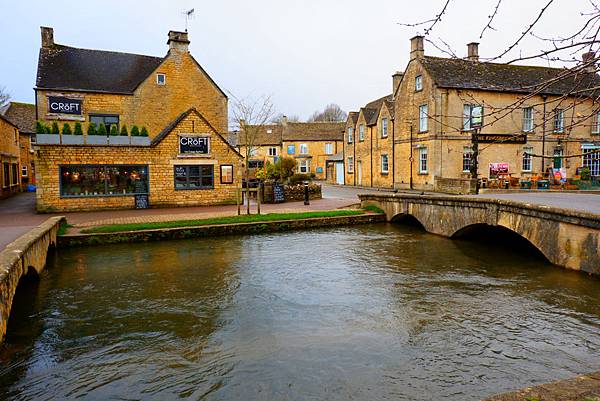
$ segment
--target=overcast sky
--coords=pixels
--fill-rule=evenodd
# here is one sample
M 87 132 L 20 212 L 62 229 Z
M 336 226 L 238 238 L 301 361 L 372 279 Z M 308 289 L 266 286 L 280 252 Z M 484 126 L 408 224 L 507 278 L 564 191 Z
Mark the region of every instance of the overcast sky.
M 356 110 L 365 103 L 391 92 L 391 76 L 394 71 L 404 69 L 409 59 L 409 39 L 424 28 L 400 26 L 397 22 L 414 22 L 433 17 L 441 10 L 445 0 L 406 1 L 402 0 L 210 0 L 78 0 L 26 0 L 16 1 L 0 0 L 0 86 L 4 86 L 16 101 L 33 102 L 41 25 L 54 27 L 56 43 L 78 47 L 163 56 L 167 50 L 167 34 L 170 29 L 184 30 L 183 10 L 195 8 L 195 18 L 189 22 L 190 50 L 221 88 L 240 97 L 270 95 L 278 111 L 288 115 L 298 115 L 303 119 L 330 102 L 337 103 L 346 111 Z M 466 43 L 477 40 L 498 0 L 453 0 L 444 18 L 429 37 L 436 40 L 440 37 L 456 50 L 458 56 L 466 56 Z M 548 0 L 503 0 L 494 24 L 496 31 L 488 31 L 481 41 L 480 54 L 484 58 L 497 55 L 521 34 Z M 588 0 L 555 0 L 534 32 L 540 35 L 571 34 L 582 24 L 580 12 L 592 11 Z M 507 56 L 505 60 L 543 48 L 540 41 L 528 36 L 520 47 Z M 443 55 L 426 43 L 426 55 Z

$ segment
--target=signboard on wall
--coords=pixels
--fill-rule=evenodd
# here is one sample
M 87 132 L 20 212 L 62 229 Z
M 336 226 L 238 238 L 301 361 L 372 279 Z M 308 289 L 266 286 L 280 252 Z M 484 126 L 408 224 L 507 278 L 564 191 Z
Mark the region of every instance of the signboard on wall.
M 51 113 L 67 114 L 74 115 L 82 115 L 82 100 L 56 96 L 48 96 L 48 112 Z
M 209 154 L 210 148 L 210 137 L 205 135 L 201 136 L 185 135 L 181 135 L 179 138 L 179 154 L 196 154 L 200 155 L 205 154 Z
M 507 176 L 509 173 L 509 163 L 490 163 L 489 166 L 489 177 L 491 178 L 495 178 L 501 176 Z
M 509 144 L 527 144 L 527 134 L 483 134 L 479 133 L 477 136 L 478 142 L 483 143 Z

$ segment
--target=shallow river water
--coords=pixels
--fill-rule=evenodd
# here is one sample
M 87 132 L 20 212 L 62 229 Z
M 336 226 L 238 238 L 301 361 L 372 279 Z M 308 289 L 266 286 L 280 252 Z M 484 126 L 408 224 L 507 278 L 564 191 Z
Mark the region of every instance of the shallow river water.
M 18 292 L 6 344 L 0 354 L 0 399 L 122 399 L 165 400 L 178 398 L 212 400 L 477 400 L 492 394 L 600 369 L 600 280 L 551 266 L 539 259 L 510 252 L 508 242 L 491 247 L 477 243 L 449 240 L 406 227 L 383 224 L 299 232 L 61 250 L 37 284 L 24 285 Z

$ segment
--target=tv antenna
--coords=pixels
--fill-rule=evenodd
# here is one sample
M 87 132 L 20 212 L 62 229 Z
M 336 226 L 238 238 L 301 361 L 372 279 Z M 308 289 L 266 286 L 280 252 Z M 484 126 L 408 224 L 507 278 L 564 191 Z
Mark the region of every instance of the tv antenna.
M 185 19 L 185 32 L 189 31 L 188 30 L 188 21 L 194 18 L 194 12 L 195 12 L 194 8 L 191 9 L 182 13 L 184 15 Z

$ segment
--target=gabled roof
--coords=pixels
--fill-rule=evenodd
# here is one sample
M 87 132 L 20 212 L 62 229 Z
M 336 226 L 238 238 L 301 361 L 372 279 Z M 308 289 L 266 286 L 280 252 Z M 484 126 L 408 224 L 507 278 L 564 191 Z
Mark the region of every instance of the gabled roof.
M 0 115 L 0 120 L 4 121 L 5 122 L 11 126 L 18 129 L 18 127 L 13 123 L 1 114 Z
M 395 117 L 395 105 L 393 101 L 391 100 L 386 100 L 385 99 L 384 104 L 387 108 L 391 119 L 393 120 Z
M 11 102 L 3 113 L 5 117 L 18 127 L 19 131 L 22 133 L 32 134 L 36 132 L 36 112 L 34 104 L 15 102 Z
M 569 73 L 567 69 L 533 66 L 529 66 L 470 61 L 471 60 L 443 58 L 426 56 L 421 59 L 422 65 L 431 76 L 436 85 L 443 88 L 467 89 L 521 93 L 530 93 L 534 91 L 544 94 L 553 95 L 564 95 L 576 91 L 594 88 L 600 85 L 600 78 L 599 74 L 582 72 L 576 75 Z M 544 85 L 547 81 L 564 76 L 548 85 Z
M 363 113 L 367 125 L 376 125 L 379 115 L 381 108 L 384 104 L 384 102 L 392 102 L 393 95 L 391 94 L 383 97 L 370 102 L 365 105 L 361 110 Z
M 346 122 L 289 122 L 285 124 L 277 124 L 265 125 L 257 132 L 253 142 L 254 146 L 280 145 L 284 141 L 342 141 Z M 244 146 L 246 141 L 242 132 L 238 139 L 238 145 Z M 257 127 L 251 125 L 249 127 Z
M 359 116 L 359 112 L 349 112 L 348 114 L 348 118 L 351 120 L 354 125 L 356 125 Z
M 165 58 L 126 53 L 75 48 L 61 45 L 55 45 L 51 47 L 44 47 L 40 49 L 36 84 L 37 88 L 48 89 L 130 94 L 162 63 Z
M 238 134 L 237 143 L 238 146 L 246 146 L 246 139 L 250 139 L 249 143 L 250 141 L 255 146 L 280 145 L 282 142 L 282 125 L 274 124 L 269 124 L 261 127 L 252 125 L 248 125 L 249 127 L 254 128 L 258 128 L 257 132 L 253 132 L 248 135 L 254 135 L 254 138 L 246 138 L 246 136 L 242 128 Z

